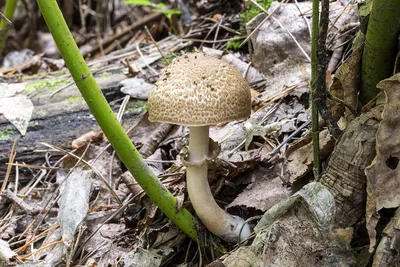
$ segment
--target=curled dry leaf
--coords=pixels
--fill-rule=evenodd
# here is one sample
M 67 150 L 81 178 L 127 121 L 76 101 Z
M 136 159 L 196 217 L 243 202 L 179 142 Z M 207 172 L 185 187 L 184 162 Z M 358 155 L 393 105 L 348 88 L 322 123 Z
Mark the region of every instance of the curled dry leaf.
M 400 171 L 397 167 L 400 157 L 400 139 L 395 137 L 400 136 L 400 119 L 398 111 L 400 108 L 400 74 L 398 74 L 381 82 L 376 86 L 385 92 L 386 98 L 386 102 L 382 114 L 382 120 L 376 135 L 376 157 L 373 163 L 366 168 L 366 173 L 369 184 L 369 199 L 368 203 L 373 203 L 374 207 L 368 206 L 367 212 L 367 222 L 370 236 L 374 241 L 375 234 L 374 229 L 377 222 L 377 212 L 383 208 L 396 208 L 400 206 Z
M 335 74 L 335 78 L 333 84 L 329 89 L 331 94 L 343 100 L 347 104 L 357 110 L 357 106 L 358 90 L 360 83 L 360 78 L 359 71 L 361 67 L 361 61 L 363 49 L 362 48 L 363 46 L 354 43 L 353 48 L 353 52 L 351 56 L 340 66 Z M 332 111 L 334 118 L 339 119 L 343 115 L 344 109 L 343 105 L 333 101 L 329 101 L 333 106 Z M 354 115 L 350 111 L 346 109 L 345 114 L 346 119 L 350 120 L 354 118 Z M 356 40 L 366 38 L 362 36 L 356 38 L 358 39 Z
M 104 140 L 105 137 L 102 131 L 91 131 L 89 132 L 84 134 L 76 139 L 75 138 L 72 142 L 72 149 L 76 149 L 90 142 L 94 143 L 98 143 Z

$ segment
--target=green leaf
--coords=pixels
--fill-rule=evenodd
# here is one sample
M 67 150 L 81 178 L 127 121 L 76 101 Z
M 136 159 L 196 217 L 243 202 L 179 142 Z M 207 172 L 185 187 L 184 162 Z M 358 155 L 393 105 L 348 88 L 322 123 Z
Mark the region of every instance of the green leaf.
M 143 6 L 154 6 L 154 5 L 151 1 L 147 0 L 124 0 L 125 4 L 131 4 Z

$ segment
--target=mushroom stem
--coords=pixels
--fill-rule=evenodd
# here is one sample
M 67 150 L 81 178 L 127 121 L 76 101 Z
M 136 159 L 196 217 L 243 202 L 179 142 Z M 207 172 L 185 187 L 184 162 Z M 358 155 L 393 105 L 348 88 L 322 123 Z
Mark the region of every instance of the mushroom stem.
M 187 187 L 189 196 L 192 204 L 198 216 L 207 229 L 214 234 L 220 237 L 227 242 L 234 243 L 239 241 L 239 233 L 241 241 L 250 235 L 250 229 L 247 223 L 243 228 L 244 220 L 240 217 L 231 215 L 219 207 L 215 201 L 209 186 L 207 176 L 207 163 L 206 158 L 209 153 L 209 126 L 201 126 L 199 127 L 190 127 L 189 146 L 189 156 L 188 161 L 191 165 L 187 167 Z

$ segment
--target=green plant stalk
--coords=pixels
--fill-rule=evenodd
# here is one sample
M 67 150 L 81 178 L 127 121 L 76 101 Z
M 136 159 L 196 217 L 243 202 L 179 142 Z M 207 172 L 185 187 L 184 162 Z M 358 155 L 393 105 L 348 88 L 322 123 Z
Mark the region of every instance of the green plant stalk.
M 360 93 L 360 100 L 362 104 L 365 104 L 372 99 L 379 93 L 379 89 L 376 88 L 377 83 L 384 79 L 389 77 L 392 75 L 397 52 L 398 36 L 400 29 L 400 0 L 374 0 L 372 6 L 366 35 L 366 39 L 362 61 L 362 87 Z
M 316 84 L 318 72 L 317 53 L 317 47 L 319 31 L 319 0 L 313 0 L 312 21 L 311 59 L 311 98 L 312 132 L 313 147 L 314 169 L 314 179 L 319 180 L 320 171 L 319 134 L 319 125 L 318 120 L 319 116 L 316 101 L 317 88 Z
M 147 194 L 164 213 L 185 233 L 191 238 L 196 241 L 197 235 L 194 218 L 185 208 L 179 209 L 175 197 L 163 186 L 155 175 L 148 167 L 116 118 L 89 69 L 78 48 L 69 30 L 61 12 L 57 4 L 56 0 L 37 0 L 39 7 L 63 58 L 76 84 L 94 116 L 113 147 L 122 161 L 135 178 L 139 184 Z
M 3 18 L 0 23 L 0 53 L 1 55 L 3 51 L 5 46 L 8 33 L 8 29 L 9 25 L 7 23 Z M 7 0 L 6 3 L 3 13 L 3 14 L 8 20 L 12 21 L 17 4 L 17 0 Z

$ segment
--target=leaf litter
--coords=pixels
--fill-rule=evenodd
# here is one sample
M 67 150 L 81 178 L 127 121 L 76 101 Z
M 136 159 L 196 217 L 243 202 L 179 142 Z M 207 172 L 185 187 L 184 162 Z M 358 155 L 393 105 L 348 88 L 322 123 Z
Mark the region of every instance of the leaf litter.
M 354 259 L 344 243 L 348 246 L 353 234 L 352 224 L 343 223 L 330 232 L 338 217 L 332 210 L 341 208 L 333 199 L 341 196 L 330 179 L 332 170 L 328 168 L 321 183 L 311 183 L 299 190 L 311 178 L 312 154 L 309 131 L 306 126 L 310 116 L 308 97 L 309 91 L 310 65 L 284 31 L 302 24 L 302 34 L 292 33 L 308 49 L 309 38 L 306 22 L 310 16 L 306 12 L 296 18 L 296 23 L 290 24 L 285 17 L 299 12 L 293 4 L 284 3 L 279 6 L 273 5 L 274 16 L 285 24 L 285 30 L 268 21 L 259 32 L 273 31 L 274 47 L 267 52 L 256 49 L 256 53 L 268 55 L 268 62 L 274 62 L 266 69 L 261 67 L 263 62 L 252 61 L 244 52 L 230 53 L 223 50 L 224 42 L 202 47 L 201 51 L 218 56 L 237 67 L 253 88 L 253 114 L 247 121 L 230 123 L 211 128 L 210 135 L 221 144 L 221 155 L 210 165 L 209 178 L 212 192 L 221 206 L 236 214 L 246 215 L 257 234 L 252 244 L 220 258 L 228 266 L 261 266 L 268 259 L 270 264 L 289 266 L 300 262 L 310 266 L 319 259 L 329 261 L 331 255 L 336 255 L 335 264 L 350 266 L 354 264 Z M 96 143 L 89 137 L 72 148 L 78 159 L 52 147 L 45 152 L 63 154 L 62 160 L 53 165 L 54 169 L 30 170 L 38 179 L 20 189 L 14 179 L 7 185 L 12 195 L 6 198 L 19 206 L 1 202 L 0 237 L 9 242 L 0 244 L 0 260 L 8 261 L 18 255 L 10 250 L 9 243 L 23 260 L 31 261 L 42 266 L 54 266 L 62 262 L 104 266 L 117 264 L 155 266 L 167 265 L 183 255 L 179 262 L 189 263 L 188 255 L 196 259 L 197 245 L 188 243 L 184 236 L 148 199 L 109 147 L 106 139 Z M 185 169 L 178 154 L 186 144 L 188 135 L 187 128 L 149 122 L 145 112 L 129 127 L 129 136 L 162 182 L 177 198 L 179 207 L 190 207 L 185 186 Z M 383 150 L 388 144 L 384 134 L 395 132 L 395 123 L 384 115 L 378 131 L 376 160 L 367 169 L 367 226 L 371 240 L 371 249 L 376 243 L 376 226 L 380 217 L 378 212 L 384 208 L 397 208 L 397 188 L 388 177 L 395 172 L 396 158 L 395 143 Z M 135 98 L 145 100 L 152 85 L 164 66 L 156 46 L 145 42 L 130 47 L 129 51 L 122 49 L 89 62 L 93 71 L 100 71 L 107 63 L 112 71 L 123 69 L 127 78 L 118 84 L 123 93 Z M 231 17 L 226 17 L 218 24 L 208 20 L 199 23 L 200 19 L 192 21 L 193 27 L 182 40 L 172 35 L 157 42 L 163 52 L 172 57 L 181 50 L 196 47 L 196 35 L 218 28 L 229 29 Z M 353 92 L 357 86 L 357 80 L 350 80 L 359 61 L 355 52 L 351 59 L 343 64 L 333 82 L 338 84 L 339 94 L 347 103 L 354 104 Z M 357 132 L 356 124 L 360 121 L 369 127 L 362 138 L 354 140 L 347 136 L 341 137 L 350 149 L 353 142 L 370 142 L 381 113 L 377 108 L 357 121 L 345 114 L 349 131 Z M 24 105 L 23 115 L 11 112 L 17 128 L 24 135 L 34 107 L 27 96 L 11 93 L 8 98 L 19 97 L 12 105 Z M 322 158 L 335 162 L 343 157 L 342 150 L 332 154 L 335 141 L 325 129 L 320 134 Z M 396 114 L 389 109 L 396 107 L 389 101 L 395 98 L 398 79 L 394 77 L 380 84 L 387 97 L 383 114 Z M 380 244 L 378 256 L 386 253 L 381 244 L 397 237 L 398 213 L 383 231 L 384 237 Z M 353 9 L 344 8 L 340 1 L 333 1 L 333 10 L 347 10 L 346 16 L 354 17 Z M 348 18 L 333 12 L 332 16 L 338 16 L 336 28 L 344 27 Z M 223 40 L 233 36 L 231 31 L 213 32 Z M 211 10 L 221 4 L 203 0 L 205 10 Z M 19 67 L 22 72 L 35 70 L 36 63 Z M 260 45 L 258 35 L 254 33 L 252 42 Z M 287 55 L 278 57 L 278 46 Z M 42 59 L 46 66 L 50 67 L 51 61 Z M 302 129 L 293 137 L 288 137 L 297 129 Z M 16 220 L 14 216 L 26 216 L 21 221 Z M 351 199 L 353 191 L 343 197 Z M 257 27 L 256 19 L 249 24 Z M 292 235 L 300 241 L 293 243 Z M 390 182 L 382 186 L 382 179 Z M 264 59 L 253 55 L 251 59 Z M 117 61 L 126 58 L 125 64 Z M 273 131 L 265 130 L 272 125 Z M 212 260 L 203 255 L 208 262 Z

